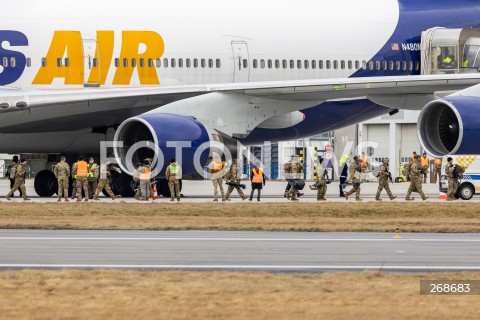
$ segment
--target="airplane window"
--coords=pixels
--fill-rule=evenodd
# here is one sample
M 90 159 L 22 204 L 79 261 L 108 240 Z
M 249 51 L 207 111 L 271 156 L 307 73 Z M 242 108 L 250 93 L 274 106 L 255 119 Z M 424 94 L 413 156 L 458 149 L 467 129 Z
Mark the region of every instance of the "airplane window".
M 154 61 L 156 61 L 156 66 L 157 68 L 161 68 L 161 60 L 162 59 L 158 58 Z
M 216 59 L 216 68 L 221 68 L 221 60 L 220 59 Z
M 402 69 L 404 72 L 407 68 L 407 63 L 408 62 L 404 61 L 402 63 Z
M 334 69 L 338 69 L 338 62 L 339 61 L 335 60 L 333 62 Z
M 128 67 L 128 60 L 129 59 L 125 58 L 123 60 L 123 67 Z
M 183 59 L 179 58 L 181 59 L 178 59 L 178 64 L 179 68 L 183 68 Z
M 99 59 L 95 58 L 93 60 L 93 67 L 98 67 L 98 60 Z
M 362 61 L 362 69 L 365 70 L 367 69 L 367 65 L 366 61 Z
M 15 57 L 11 57 L 10 62 L 11 67 L 15 68 L 16 66 L 16 59 Z
M 376 70 L 380 70 L 381 69 L 381 65 L 380 61 L 377 61 L 375 62 L 376 66 Z
M 331 69 L 331 61 L 330 60 L 326 60 L 326 69 Z
M 301 60 L 297 60 L 297 68 L 300 69 L 302 68 L 302 61 Z
M 316 69 L 316 60 L 312 60 L 311 63 L 312 69 Z
M 168 68 L 169 60 L 166 58 L 163 59 L 163 64 L 164 68 Z
M 194 68 L 198 68 L 198 59 L 194 59 L 193 62 Z
M 417 72 L 420 68 L 419 61 L 416 61 L 415 64 L 415 69 Z
M 355 62 L 355 69 L 360 69 L 360 63 L 357 59 Z
M 176 59 L 175 58 L 171 58 L 171 67 L 174 68 L 176 67 Z
M 248 60 L 247 59 L 243 59 L 243 68 L 248 68 Z
M 154 63 L 152 58 L 149 58 L 148 61 L 148 67 L 151 68 L 154 66 Z
M 305 60 L 304 63 L 304 67 L 305 69 L 309 69 L 309 60 Z
M 349 59 L 347 66 L 348 64 L 348 69 L 352 69 L 353 67 L 353 62 L 350 60 Z
M 141 68 L 145 67 L 145 62 L 144 58 L 140 58 L 139 61 L 139 65 Z
M 345 69 L 345 62 L 346 61 L 342 60 L 340 62 L 341 69 Z
M 282 65 L 285 70 L 287 67 L 287 60 L 282 60 Z
M 265 60 L 261 59 L 260 62 L 260 66 L 261 68 L 265 68 Z
M 42 58 L 41 63 L 42 67 L 46 67 L 47 66 L 47 62 L 46 58 Z
M 258 66 L 258 62 L 257 59 L 253 59 L 253 67 L 255 70 Z
M 294 69 L 295 67 L 295 65 L 294 60 L 290 60 L 290 69 Z
M 187 68 L 191 68 L 191 59 L 186 59 L 186 66 Z
M 280 68 L 280 62 L 277 58 L 275 61 L 275 68 L 278 68 L 276 69 Z
M 5 57 L 1 60 L 4 60 L 2 61 L 2 65 L 4 68 L 8 67 L 8 59 L 9 58 Z
M 115 67 L 119 67 L 120 66 L 120 62 L 119 58 L 115 58 L 114 61 L 114 63 Z
M 390 70 L 394 70 L 394 62 L 393 61 L 389 61 L 389 68 Z
M 368 65 L 368 69 L 370 70 L 374 70 L 374 66 L 373 61 L 369 61 Z
M 319 69 L 323 69 L 324 68 L 324 64 L 323 60 L 319 60 Z
M 268 67 L 270 70 L 273 66 L 272 65 L 272 60 L 269 59 L 267 62 Z
M 201 67 L 204 68 L 206 67 L 206 60 L 205 59 L 201 59 Z
M 383 70 L 387 70 L 387 61 L 382 61 L 382 68 Z
M 208 62 L 209 68 L 213 68 L 213 59 L 209 59 Z
M 26 61 L 27 67 L 31 67 L 31 58 L 27 58 Z
M 62 58 L 57 58 L 57 67 L 62 67 Z
M 396 69 L 397 71 L 401 69 L 401 66 L 400 61 L 396 61 L 395 66 L 396 64 Z
M 132 58 L 131 61 L 132 67 L 134 67 L 135 68 L 137 64 L 137 62 L 135 58 Z
M 410 71 L 413 70 L 413 62 L 411 61 L 409 61 L 409 69 Z

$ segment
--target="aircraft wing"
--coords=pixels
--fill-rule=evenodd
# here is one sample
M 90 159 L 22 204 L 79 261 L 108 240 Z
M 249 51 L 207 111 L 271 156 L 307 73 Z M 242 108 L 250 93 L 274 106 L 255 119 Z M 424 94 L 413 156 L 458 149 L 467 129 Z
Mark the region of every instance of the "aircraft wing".
M 23 90 L 4 87 L 0 89 L 0 133 L 19 133 L 76 130 L 86 128 L 98 128 L 118 125 L 126 119 L 176 101 L 212 92 L 234 93 L 280 100 L 307 101 L 320 101 L 350 99 L 366 97 L 375 102 L 392 108 L 419 109 L 434 98 L 436 93 L 457 91 L 480 83 L 480 74 L 453 74 L 420 76 L 374 77 L 257 82 L 166 87 L 116 88 L 115 89 L 89 88 L 73 90 Z

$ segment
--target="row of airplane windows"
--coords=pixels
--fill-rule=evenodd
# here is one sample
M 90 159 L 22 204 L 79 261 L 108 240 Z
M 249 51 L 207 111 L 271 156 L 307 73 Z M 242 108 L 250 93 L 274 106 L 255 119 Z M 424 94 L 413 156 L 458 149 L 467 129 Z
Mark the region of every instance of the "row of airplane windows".
M 343 69 L 383 70 L 410 71 L 414 70 L 418 71 L 420 67 L 419 62 L 405 61 L 370 61 L 334 60 L 293 60 L 252 59 L 252 68 L 285 69 Z M 196 68 L 221 68 L 221 59 L 184 59 L 166 58 L 148 59 L 140 58 L 138 61 L 138 67 L 156 67 L 173 68 L 177 67 Z M 114 63 L 116 67 L 129 67 L 127 66 L 137 67 L 137 59 L 133 58 L 132 59 L 124 58 L 123 59 L 115 58 Z M 16 67 L 16 57 L 9 58 L 4 57 L 2 63 L 3 68 Z M 70 67 L 70 62 L 69 58 L 57 58 L 56 63 L 57 67 Z M 90 67 L 98 67 L 98 59 L 94 58 L 89 62 Z M 244 68 L 248 68 L 248 60 L 244 59 L 239 61 Z M 41 63 L 42 67 L 47 67 L 47 58 L 42 58 Z M 31 58 L 27 58 L 26 63 L 27 67 L 31 67 Z

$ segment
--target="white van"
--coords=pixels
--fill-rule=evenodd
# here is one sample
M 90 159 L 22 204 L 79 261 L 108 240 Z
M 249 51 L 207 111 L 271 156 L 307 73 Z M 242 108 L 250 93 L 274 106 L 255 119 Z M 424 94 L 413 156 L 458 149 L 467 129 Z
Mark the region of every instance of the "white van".
M 480 193 L 480 155 L 463 155 L 461 156 L 451 156 L 454 164 L 458 164 L 466 168 L 465 172 L 462 179 L 459 179 L 459 184 L 457 194 L 455 197 L 460 198 L 464 200 L 470 200 L 476 193 Z M 448 182 L 445 173 L 446 159 L 449 158 L 444 156 L 442 166 L 442 178 L 439 185 L 440 191 L 446 193 L 448 189 Z

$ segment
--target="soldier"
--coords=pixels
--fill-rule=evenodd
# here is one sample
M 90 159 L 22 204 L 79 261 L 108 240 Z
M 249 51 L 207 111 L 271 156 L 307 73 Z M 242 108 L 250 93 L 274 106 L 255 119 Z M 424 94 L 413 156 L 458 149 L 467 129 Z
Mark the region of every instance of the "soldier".
M 429 198 L 429 197 L 425 195 L 422 189 L 421 176 L 420 177 L 421 172 L 420 167 L 420 157 L 419 155 L 415 155 L 412 163 L 410 166 L 410 186 L 407 193 L 405 200 L 410 201 L 414 200 L 414 197 L 410 198 L 411 193 L 415 190 L 417 192 L 421 195 L 422 199 L 425 200 Z
M 347 162 L 349 157 L 345 154 L 344 153 L 339 161 L 339 171 L 340 175 L 339 180 L 339 190 L 340 194 L 339 195 L 340 197 L 344 197 L 344 185 L 347 180 L 348 176 L 348 169 Z
M 27 196 L 25 188 L 25 182 L 26 166 L 27 162 L 26 160 L 22 158 L 20 162 L 21 163 L 16 166 L 15 175 L 15 182 L 13 187 L 7 195 L 6 198 L 7 200 L 11 200 L 10 198 L 13 194 L 13 193 L 19 189 L 22 191 L 24 201 L 31 200 Z
M 217 190 L 219 187 L 222 197 L 222 201 L 225 201 L 225 195 L 223 187 L 223 182 L 222 178 L 224 169 L 224 164 L 221 160 L 220 156 L 216 153 L 213 157 L 213 161 L 209 164 L 208 169 L 208 171 L 211 175 L 212 182 L 214 187 L 214 199 L 213 201 L 217 202 L 218 200 L 218 190 Z
M 317 201 L 326 201 L 325 195 L 327 190 L 327 183 L 326 178 L 327 172 L 325 167 L 323 164 L 323 158 L 320 158 L 320 163 L 317 168 L 317 177 L 316 184 L 315 184 L 317 188 Z
M 387 158 L 383 160 L 383 164 L 381 165 L 379 169 L 378 180 L 378 187 L 375 200 L 380 201 L 381 201 L 380 196 L 381 192 L 385 189 L 391 201 L 392 200 L 393 200 L 397 197 L 393 195 L 389 187 L 389 179 L 391 179 L 391 174 L 389 171 L 389 159 Z
M 240 179 L 238 171 L 237 160 L 233 158 L 232 163 L 225 177 L 227 183 L 231 183 L 238 184 L 240 183 Z M 231 201 L 231 199 L 229 199 L 230 194 L 232 193 L 235 188 L 242 199 L 243 200 L 247 199 L 247 196 L 245 196 L 242 190 L 239 186 L 235 186 L 229 185 L 227 191 L 225 198 L 226 201 Z
M 118 196 L 114 195 L 113 191 L 111 189 L 109 181 L 110 175 L 110 162 L 108 161 L 99 166 L 99 182 L 96 189 L 94 193 L 93 199 L 95 200 L 99 200 L 98 196 L 100 192 L 104 189 L 105 189 L 107 193 L 108 193 L 112 200 L 115 200 Z
M 76 190 L 77 200 L 79 203 L 82 199 L 82 188 L 85 194 L 85 201 L 88 202 L 89 194 L 87 181 L 88 171 L 88 164 L 83 159 L 83 157 L 79 156 L 77 163 L 74 164 L 72 168 L 72 174 L 76 180 Z
M 68 203 L 68 190 L 69 186 L 70 166 L 66 162 L 66 158 L 65 156 L 61 156 L 60 162 L 55 165 L 54 170 L 55 177 L 57 178 L 58 184 L 58 193 L 57 191 L 58 198 L 57 202 L 61 202 L 62 195 L 64 198 L 66 203 L 67 201 Z
M 456 175 L 455 164 L 453 164 L 453 160 L 450 156 L 447 159 L 448 164 L 445 167 L 445 173 L 447 176 L 448 182 L 447 201 L 453 201 L 458 200 L 453 196 L 456 194 L 458 187 L 458 175 Z
M 291 187 L 288 193 L 287 198 L 293 201 L 298 201 L 297 196 L 304 195 L 299 193 L 298 186 L 298 182 L 303 182 L 301 178 L 302 178 L 302 166 L 297 156 L 295 156 L 292 160 L 290 167 L 290 174 L 286 177 L 290 180 L 289 182 L 291 186 Z
M 180 200 L 180 185 L 179 181 L 181 178 L 181 167 L 177 164 L 175 159 L 171 159 L 173 160 L 170 160 L 170 165 L 167 167 L 166 172 L 166 176 L 168 183 L 171 195 L 171 197 L 170 201 L 174 201 L 175 196 L 179 202 Z
M 435 158 L 434 165 L 434 183 L 436 183 L 441 180 L 441 176 L 442 162 L 442 158 Z
M 349 182 L 353 184 L 353 188 L 349 191 L 345 193 L 344 194 L 347 201 L 348 197 L 354 193 L 356 194 L 356 201 L 362 201 L 364 200 L 360 198 L 360 192 L 361 190 L 360 186 L 361 182 L 360 180 L 361 166 L 362 158 L 361 160 L 360 158 L 356 156 L 352 159 L 354 160 L 349 169 Z
M 152 172 L 150 167 L 151 161 L 150 163 L 149 159 L 145 159 L 142 166 L 141 167 L 137 169 L 139 176 L 140 184 L 139 189 L 140 187 L 141 196 L 140 200 L 145 201 L 147 201 L 150 197 L 150 184 L 151 176 Z
M 88 166 L 88 174 L 87 178 L 89 193 L 88 197 L 91 199 L 93 198 L 93 195 L 97 188 L 99 175 L 99 166 L 94 162 L 94 158 L 90 156 Z
M 290 190 L 295 183 L 295 179 L 292 176 L 292 167 L 297 165 L 295 164 L 300 162 L 299 161 L 297 156 L 296 156 L 292 156 L 291 160 L 284 164 L 284 174 L 285 178 L 287 181 L 287 185 L 285 190 L 284 197 L 285 197 L 290 200 Z M 297 197 L 301 197 L 305 194 L 298 191 L 297 192 Z
M 15 177 L 16 167 L 18 164 L 18 156 L 14 156 L 12 160 L 12 163 L 8 165 L 7 170 L 7 177 L 9 178 L 10 182 L 10 189 L 12 189 L 15 183 Z M 22 192 L 23 191 L 19 190 L 20 194 L 20 196 L 23 196 Z M 14 197 L 14 195 L 11 196 Z

